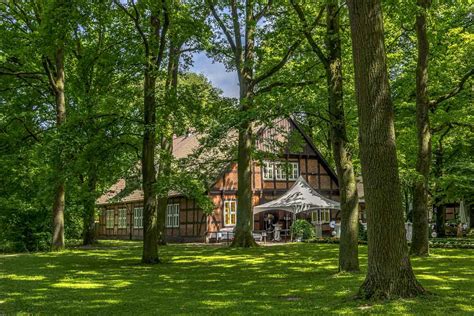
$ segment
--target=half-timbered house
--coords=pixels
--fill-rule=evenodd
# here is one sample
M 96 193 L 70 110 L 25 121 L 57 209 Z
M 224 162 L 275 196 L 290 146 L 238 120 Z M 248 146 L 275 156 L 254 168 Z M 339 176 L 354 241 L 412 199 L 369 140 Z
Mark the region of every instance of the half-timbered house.
M 339 200 L 338 180 L 335 173 L 310 139 L 293 119 L 280 119 L 271 127 L 258 129 L 256 145 L 258 150 L 266 151 L 276 141 L 287 141 L 286 146 L 270 159 L 252 162 L 252 182 L 253 204 L 258 205 L 272 200 L 284 194 L 300 175 L 316 190 L 330 199 Z M 166 219 L 167 238 L 171 241 L 202 241 L 215 237 L 218 231 L 231 231 L 237 220 L 238 191 L 237 163 L 230 163 L 219 175 L 209 187 L 207 194 L 215 206 L 211 215 L 205 215 L 194 200 L 176 192 L 169 192 Z M 118 200 L 112 198 L 125 188 L 125 180 L 120 180 L 105 194 L 97 202 L 100 211 L 99 227 L 98 232 L 100 237 L 105 238 L 142 239 L 143 195 L 139 189 Z M 176 159 L 185 158 L 199 147 L 198 135 L 188 135 L 175 138 L 173 142 L 173 154 Z M 329 230 L 329 222 L 340 217 L 337 210 L 326 210 L 319 220 L 323 221 L 325 230 Z M 265 230 L 268 214 L 260 213 L 254 215 L 254 231 Z M 287 227 L 289 218 L 283 210 L 271 213 L 271 219 L 283 222 Z M 291 142 L 298 138 L 300 145 L 294 146 Z

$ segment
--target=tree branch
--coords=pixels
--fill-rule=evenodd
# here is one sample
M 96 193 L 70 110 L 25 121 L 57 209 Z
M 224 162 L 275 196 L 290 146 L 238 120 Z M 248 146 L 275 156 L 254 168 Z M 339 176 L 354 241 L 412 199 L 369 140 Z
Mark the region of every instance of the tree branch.
M 290 57 L 293 53 L 298 47 L 301 43 L 302 41 L 303 40 L 299 39 L 293 43 L 287 51 L 283 58 L 278 63 L 265 73 L 259 76 L 254 79 L 252 84 L 255 86 L 256 85 L 260 82 L 270 77 L 276 73 L 282 68 L 284 67 Z
M 166 36 L 169 26 L 170 21 L 169 18 L 169 14 L 166 5 L 166 0 L 162 0 L 163 8 L 164 23 L 161 29 L 160 35 L 159 50 L 155 60 L 155 65 L 160 66 L 162 62 L 166 44 Z
M 472 68 L 463 76 L 457 86 L 455 87 L 449 92 L 439 97 L 435 100 L 430 101 L 430 106 L 431 108 L 435 108 L 440 103 L 449 99 L 455 96 L 462 91 L 463 88 L 466 81 L 473 75 L 474 75 L 474 68 Z
M 146 56 L 149 56 L 149 44 L 147 38 L 140 25 L 140 15 L 138 9 L 135 4 L 136 3 L 132 0 L 131 3 L 133 8 L 136 16 L 134 16 L 129 12 L 127 8 L 123 6 L 120 2 L 120 0 L 113 0 L 114 3 L 132 20 L 134 24 L 136 29 L 139 33 L 139 34 L 142 39 L 145 48 L 145 52 Z
M 223 22 L 220 18 L 218 14 L 212 1 L 214 0 L 206 0 L 207 3 L 215 20 L 223 32 L 235 56 L 237 52 L 236 45 L 233 39 L 231 34 Z
M 42 63 L 49 81 L 51 87 L 56 94 L 57 88 L 55 81 L 54 76 L 51 69 L 50 65 L 51 63 L 48 57 L 44 56 L 42 58 Z
M 255 22 L 258 22 L 268 11 L 272 5 L 273 4 L 273 0 L 268 0 L 267 4 L 263 7 L 261 11 L 257 13 L 254 17 Z
M 290 1 L 300 20 L 303 24 L 303 33 L 305 36 L 312 49 L 326 68 L 328 66 L 328 62 L 327 58 L 321 49 L 312 36 L 311 31 L 314 27 L 318 23 L 322 16 L 324 11 L 324 5 L 320 10 L 318 15 L 316 19 L 311 27 L 309 26 L 304 13 L 300 6 L 296 2 L 295 0 L 290 0 Z
M 258 90 L 255 94 L 256 95 L 264 93 L 271 92 L 274 88 L 279 87 L 291 88 L 298 87 L 302 87 L 314 84 L 318 81 L 311 80 L 310 81 L 296 82 L 274 82 L 265 87 Z

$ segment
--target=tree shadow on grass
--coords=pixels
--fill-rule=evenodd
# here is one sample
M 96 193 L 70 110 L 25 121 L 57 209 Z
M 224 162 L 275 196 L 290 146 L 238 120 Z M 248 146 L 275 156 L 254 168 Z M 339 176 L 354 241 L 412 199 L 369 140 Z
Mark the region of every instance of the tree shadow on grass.
M 364 277 L 363 273 L 358 274 L 336 275 L 338 248 L 331 245 L 307 244 L 297 244 L 247 249 L 190 245 L 170 245 L 159 249 L 165 263 L 153 266 L 140 264 L 141 250 L 139 243 L 132 243 L 122 247 L 113 246 L 91 250 L 76 249 L 64 252 L 0 257 L 0 312 L 9 313 L 15 312 L 76 314 L 91 313 L 112 313 L 207 314 L 211 313 L 264 314 L 302 313 L 306 314 L 386 311 L 398 313 L 417 309 L 424 302 L 417 299 L 392 302 L 385 304 L 360 302 L 349 299 L 357 290 Z M 465 298 L 457 298 L 449 293 L 434 305 L 441 310 L 446 310 L 444 304 L 451 304 L 451 312 L 464 312 L 468 292 L 456 289 L 458 284 L 474 286 L 474 280 L 465 280 L 464 269 L 459 274 L 448 265 L 444 267 L 445 257 L 455 254 L 439 252 L 439 257 L 434 256 L 426 261 L 415 261 L 415 271 L 420 266 L 419 277 L 425 286 L 436 288 L 435 293 L 441 285 L 452 289 Z M 437 265 L 441 266 L 444 274 L 434 274 L 436 270 L 425 270 Z M 361 248 L 363 268 L 366 263 L 365 248 Z M 462 257 L 454 259 L 458 266 L 463 268 Z M 460 279 L 449 278 L 449 273 L 456 274 Z M 432 275 L 442 278 L 442 282 L 435 278 L 429 279 Z M 471 268 L 474 262 L 467 260 Z

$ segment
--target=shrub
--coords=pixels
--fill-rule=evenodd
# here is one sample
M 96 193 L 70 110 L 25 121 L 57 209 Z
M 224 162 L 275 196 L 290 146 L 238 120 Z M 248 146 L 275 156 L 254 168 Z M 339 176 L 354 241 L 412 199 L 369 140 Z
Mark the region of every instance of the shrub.
M 296 238 L 300 238 L 303 240 L 307 240 L 315 237 L 315 231 L 313 225 L 306 220 L 302 219 L 297 219 L 293 224 L 291 228 L 292 233 L 295 237 Z

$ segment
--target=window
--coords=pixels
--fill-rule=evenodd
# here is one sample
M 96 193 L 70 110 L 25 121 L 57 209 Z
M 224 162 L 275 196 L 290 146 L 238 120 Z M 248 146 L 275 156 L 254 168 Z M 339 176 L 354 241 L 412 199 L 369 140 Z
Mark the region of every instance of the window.
M 284 165 L 281 164 L 283 163 L 277 162 L 279 163 L 275 163 L 274 167 L 275 175 L 275 179 L 278 180 L 286 180 L 286 170 L 284 170 Z
M 143 207 L 137 207 L 135 208 L 134 209 L 134 228 L 143 228 Z
M 281 162 L 271 162 L 265 161 L 262 167 L 263 169 L 263 180 L 271 180 L 275 179 L 281 181 L 287 180 L 287 172 L 288 174 L 288 180 L 296 180 L 299 175 L 299 162 L 287 162 L 289 163 Z
M 311 221 L 317 223 L 317 224 L 324 223 L 329 223 L 331 219 L 330 212 L 330 210 L 328 209 L 322 209 L 324 210 L 314 211 L 311 214 Z
M 168 204 L 167 206 L 167 210 L 166 227 L 179 227 L 179 213 L 180 209 L 179 208 L 179 204 Z
M 224 226 L 231 226 L 236 224 L 236 218 L 237 204 L 236 200 L 228 200 L 224 201 Z
M 290 162 L 288 168 L 289 166 L 288 179 L 291 180 L 296 180 L 299 176 L 299 162 Z
M 272 162 L 265 161 L 262 166 L 263 170 L 263 179 L 266 180 L 273 180 L 274 176 L 274 167 Z
M 330 210 L 328 209 L 324 210 L 322 210 L 321 213 L 321 222 L 324 223 L 329 223 L 331 221 Z
M 127 210 L 125 208 L 121 208 L 120 210 L 119 208 L 118 226 L 118 228 L 126 228 L 127 226 Z
M 114 210 L 107 210 L 106 215 L 106 228 L 114 228 L 114 220 L 115 222 Z

